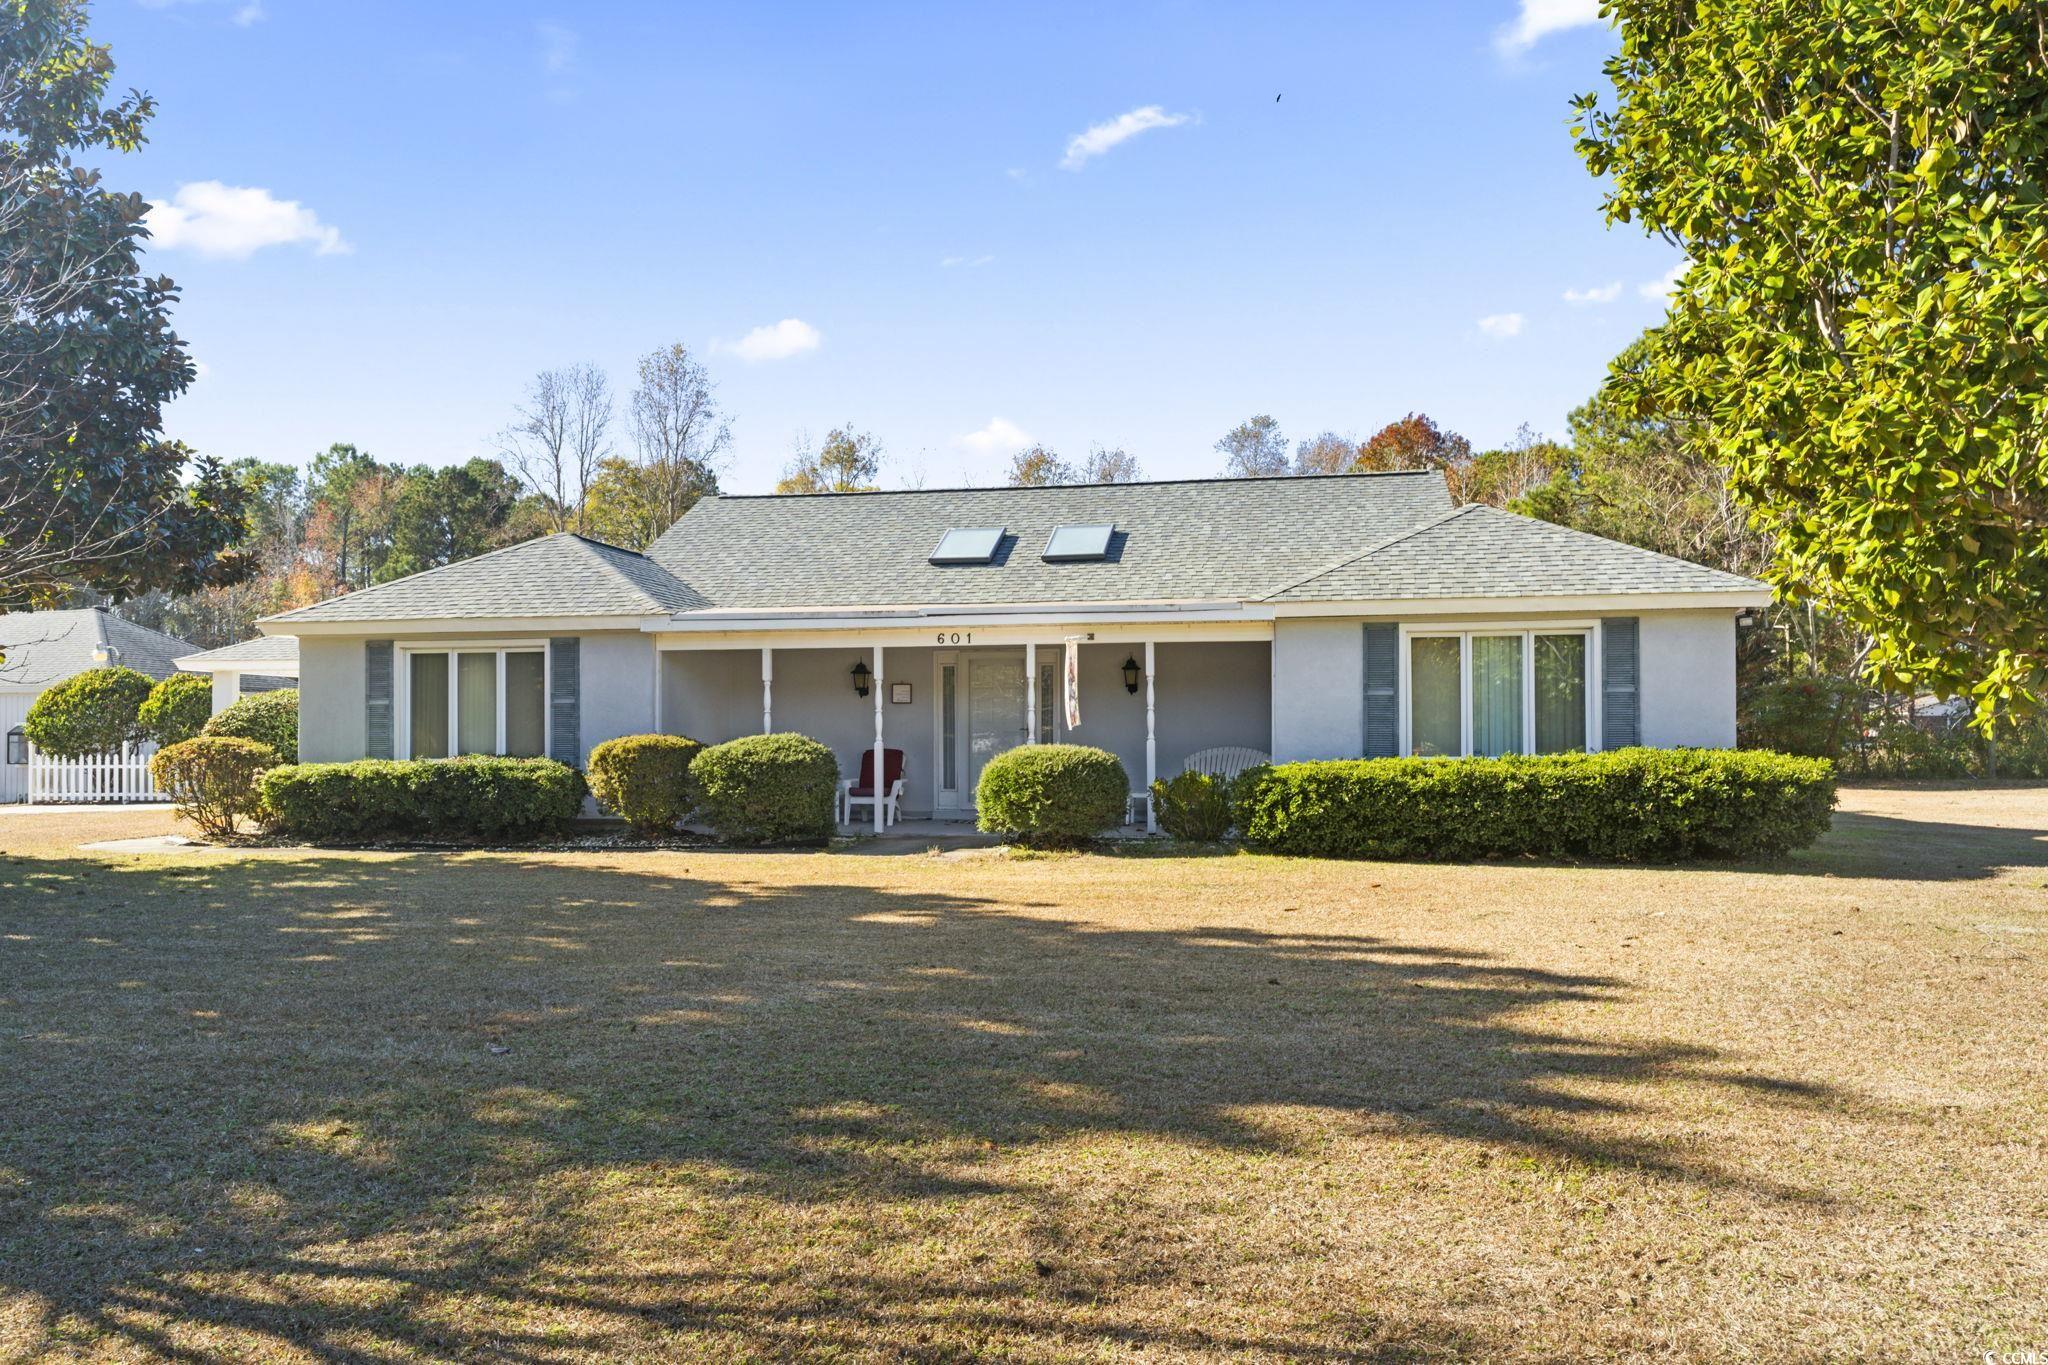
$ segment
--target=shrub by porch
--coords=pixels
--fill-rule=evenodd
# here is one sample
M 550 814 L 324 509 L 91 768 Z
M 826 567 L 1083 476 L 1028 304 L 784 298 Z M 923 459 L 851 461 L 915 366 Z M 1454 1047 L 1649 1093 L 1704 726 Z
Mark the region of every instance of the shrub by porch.
M 1014 836 L 1023 842 L 1054 846 L 1080 843 L 1123 823 L 1130 787 L 1122 761 L 1102 749 L 1070 744 L 1039 744 L 1014 747 L 992 758 L 983 769 L 976 796 L 981 830 Z
M 263 819 L 277 832 L 317 842 L 347 842 L 394 836 L 469 839 L 523 839 L 557 831 L 579 815 L 587 786 L 580 772 L 551 759 L 471 756 L 442 760 L 363 760 L 349 763 L 285 765 L 265 772 L 259 787 Z
M 1771 857 L 1812 844 L 1827 829 L 1835 799 L 1835 768 L 1826 760 L 1755 751 L 1637 749 L 1596 753 L 1486 759 L 1376 759 L 1297 763 L 1255 769 L 1240 777 L 1233 792 L 1237 825 L 1252 848 L 1295 855 L 1463 860 L 1492 856 L 1584 857 L 1647 862 Z

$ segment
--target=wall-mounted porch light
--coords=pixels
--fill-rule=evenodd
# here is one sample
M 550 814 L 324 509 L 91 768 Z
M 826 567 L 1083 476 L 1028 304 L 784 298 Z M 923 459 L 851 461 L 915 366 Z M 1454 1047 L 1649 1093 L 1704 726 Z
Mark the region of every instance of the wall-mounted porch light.
M 1122 672 L 1127 692 L 1134 695 L 1138 692 L 1142 675 L 1142 671 L 1140 666 L 1133 657 L 1128 656 L 1122 668 Z
M 872 674 L 867 663 L 863 660 L 856 662 L 851 671 L 855 691 L 860 698 L 869 697 Z

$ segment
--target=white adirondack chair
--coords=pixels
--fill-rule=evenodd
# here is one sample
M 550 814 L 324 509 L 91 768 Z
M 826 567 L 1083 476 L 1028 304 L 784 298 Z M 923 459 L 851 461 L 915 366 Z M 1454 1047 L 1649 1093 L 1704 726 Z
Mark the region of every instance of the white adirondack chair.
M 1265 752 L 1247 747 L 1224 746 L 1202 750 L 1188 756 L 1183 765 L 1183 771 L 1201 773 L 1225 780 L 1234 779 L 1249 768 L 1268 763 L 1271 756 Z

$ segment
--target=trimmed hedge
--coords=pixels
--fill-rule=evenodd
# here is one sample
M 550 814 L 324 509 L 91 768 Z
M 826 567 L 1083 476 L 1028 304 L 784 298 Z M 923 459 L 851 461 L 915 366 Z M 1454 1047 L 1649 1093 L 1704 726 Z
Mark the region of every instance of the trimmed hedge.
M 1124 823 L 1131 788 L 1124 768 L 1117 756 L 1095 747 L 1067 744 L 1018 745 L 988 760 L 977 787 L 978 824 L 983 831 L 1005 834 L 1028 844 L 1056 846 L 1077 844 Z
M 179 673 L 156 683 L 137 712 L 137 727 L 143 735 L 163 748 L 178 744 L 198 735 L 212 714 L 212 683 L 209 676 L 191 673 Z
M 1194 772 L 1183 772 L 1170 779 L 1154 781 L 1151 789 L 1159 826 L 1176 839 L 1200 842 L 1213 842 L 1223 839 L 1229 832 L 1232 822 L 1229 781 L 1209 774 Z
M 591 791 L 598 801 L 645 836 L 657 837 L 671 833 L 694 810 L 697 798 L 690 772 L 692 762 L 705 746 L 687 737 L 658 734 L 619 737 L 596 745 L 590 752 L 587 775 Z
M 1506 855 L 1654 862 L 1771 857 L 1810 844 L 1827 830 L 1835 797 L 1835 770 L 1829 761 L 1760 751 L 1629 749 L 1598 753 L 1488 759 L 1376 759 L 1297 763 L 1253 769 L 1236 779 L 1234 818 L 1248 845 L 1264 851 L 1311 856 L 1461 860 Z
M 44 690 L 29 707 L 24 722 L 25 737 L 45 754 L 66 759 L 115 751 L 139 736 L 138 713 L 156 685 L 149 676 L 127 667 L 92 668 Z
M 270 746 L 288 763 L 296 764 L 298 756 L 298 714 L 299 694 L 296 689 L 279 689 L 242 698 L 208 720 L 200 732 L 206 735 L 222 735 L 252 739 Z
M 393 836 L 458 839 L 526 839 L 558 831 L 579 814 L 587 788 L 581 773 L 552 759 L 469 756 L 443 760 L 364 760 L 346 763 L 286 765 L 268 771 L 259 785 L 263 816 L 276 832 L 316 842 L 353 842 Z
M 822 843 L 835 833 L 834 809 L 839 772 L 835 754 L 820 742 L 798 733 L 751 735 L 701 750 L 689 768 L 698 796 L 698 812 L 724 841 L 740 844 Z
M 258 784 L 264 772 L 279 765 L 279 756 L 268 746 L 252 740 L 226 736 L 196 736 L 161 749 L 150 758 L 149 767 L 156 784 L 177 803 L 178 811 L 211 837 L 235 835 L 238 817 L 260 814 Z

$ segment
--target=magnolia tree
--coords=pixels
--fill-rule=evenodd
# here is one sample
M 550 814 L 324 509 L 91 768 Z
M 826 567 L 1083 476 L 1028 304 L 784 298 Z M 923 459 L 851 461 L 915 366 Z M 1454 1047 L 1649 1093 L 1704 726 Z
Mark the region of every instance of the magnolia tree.
M 1687 417 L 1772 545 L 1777 584 L 1859 624 L 1876 638 L 1870 662 L 1884 681 L 1974 697 L 1980 719 L 2038 704 L 2048 644 L 2048 238 L 2048 42 L 2039 5 L 2009 0 L 1608 0 L 1621 44 L 1607 68 L 1614 92 L 1579 100 L 1578 147 L 1592 173 L 1605 179 L 1609 220 L 1640 223 L 1686 253 L 1667 321 L 1611 383 L 1639 412 Z

